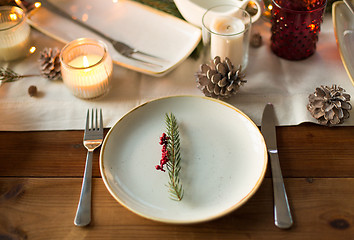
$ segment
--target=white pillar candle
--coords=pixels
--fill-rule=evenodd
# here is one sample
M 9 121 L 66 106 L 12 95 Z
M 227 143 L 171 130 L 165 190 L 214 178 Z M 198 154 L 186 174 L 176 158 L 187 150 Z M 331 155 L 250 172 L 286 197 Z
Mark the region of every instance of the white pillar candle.
M 234 66 L 242 65 L 243 57 L 243 38 L 244 34 L 245 26 L 241 19 L 229 16 L 219 16 L 215 17 L 211 23 L 210 27 L 211 33 L 211 56 L 212 60 L 215 56 L 219 56 L 223 60 L 226 56 L 230 59 Z
M 17 7 L 5 6 L 0 8 L 0 61 L 10 61 L 22 58 L 26 56 L 30 52 L 28 52 L 30 45 L 30 28 L 25 19 L 25 15 L 23 11 Z
M 90 39 L 79 39 L 70 43 L 63 48 L 60 59 L 62 64 L 61 68 L 63 80 L 67 87 L 72 91 L 75 96 L 86 99 L 94 98 L 103 95 L 109 88 L 110 82 L 112 75 L 113 65 L 112 60 L 106 51 L 105 45 L 101 42 L 96 42 Z

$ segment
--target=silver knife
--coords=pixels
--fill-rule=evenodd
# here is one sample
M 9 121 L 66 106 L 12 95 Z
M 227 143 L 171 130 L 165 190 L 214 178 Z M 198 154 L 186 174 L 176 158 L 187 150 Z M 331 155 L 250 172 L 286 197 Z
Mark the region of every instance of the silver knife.
M 285 188 L 281 171 L 278 154 L 276 138 L 275 117 L 275 113 L 273 105 L 269 102 L 265 107 L 262 118 L 261 131 L 265 139 L 270 159 L 273 183 L 274 203 L 274 215 L 275 225 L 280 228 L 283 229 L 289 228 L 293 225 L 293 221 Z

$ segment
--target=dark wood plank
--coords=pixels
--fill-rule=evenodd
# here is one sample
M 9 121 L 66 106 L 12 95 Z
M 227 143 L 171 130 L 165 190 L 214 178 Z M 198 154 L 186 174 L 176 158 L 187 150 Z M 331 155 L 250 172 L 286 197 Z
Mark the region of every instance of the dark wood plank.
M 81 180 L 77 178 L 9 178 L 1 177 L 0 182 L 0 239 L 142 239 L 282 239 L 322 240 L 331 239 L 353 239 L 354 233 L 354 199 L 354 178 L 320 178 L 308 179 L 304 178 L 286 179 L 286 184 L 295 222 L 294 228 L 287 230 L 281 230 L 276 228 L 273 223 L 272 191 L 271 180 L 267 178 L 258 191 L 244 206 L 228 215 L 216 220 L 200 224 L 186 225 L 174 225 L 160 223 L 145 219 L 130 212 L 116 202 L 109 194 L 100 178 L 95 178 L 93 182 L 93 221 L 89 227 L 79 228 L 72 225 L 80 192 Z
M 354 177 L 354 127 L 326 127 L 313 124 L 303 124 L 299 126 L 277 127 L 277 134 L 279 154 L 282 169 L 284 177 L 306 177 L 310 176 L 315 177 Z
M 335 127 L 331 128 L 309 124 L 303 124 L 299 126 L 278 127 L 277 132 L 280 160 L 284 177 L 354 177 L 354 127 Z M 83 173 L 84 164 L 86 156 L 86 150 L 82 144 L 83 131 L 44 131 L 42 132 L 0 132 L 0 151 L 1 155 L 0 162 L 0 176 L 52 176 L 81 177 Z M 94 156 L 93 176 L 100 177 L 98 166 L 99 151 L 95 151 Z M 271 176 L 268 171 L 267 176 Z

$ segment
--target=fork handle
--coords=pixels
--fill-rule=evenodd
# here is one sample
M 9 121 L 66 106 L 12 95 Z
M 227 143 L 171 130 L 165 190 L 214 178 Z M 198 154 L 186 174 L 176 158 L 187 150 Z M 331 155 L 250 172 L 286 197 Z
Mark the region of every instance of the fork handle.
M 80 198 L 76 214 L 74 221 L 75 226 L 85 226 L 89 224 L 91 220 L 91 199 L 92 177 L 92 167 L 93 151 L 88 151 L 86 161 L 84 175 L 82 185 Z

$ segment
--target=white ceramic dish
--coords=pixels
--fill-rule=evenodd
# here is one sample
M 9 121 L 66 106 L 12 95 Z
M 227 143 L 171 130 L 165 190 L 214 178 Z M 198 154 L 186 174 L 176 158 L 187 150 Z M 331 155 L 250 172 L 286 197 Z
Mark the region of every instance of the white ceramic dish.
M 174 2 L 183 17 L 189 22 L 198 27 L 202 28 L 202 18 L 207 10 L 218 5 L 231 4 L 243 9 L 245 9 L 247 5 L 250 0 L 174 0 Z M 256 22 L 261 15 L 261 8 L 260 4 L 256 1 L 251 1 L 256 5 L 258 10 L 256 14 L 252 18 L 252 22 Z
M 354 86 L 354 16 L 343 1 L 333 3 L 332 8 L 332 13 L 334 29 L 335 34 L 337 43 L 339 49 L 340 55 L 346 70 Z
M 108 46 L 108 50 L 114 62 L 127 68 L 154 76 L 163 74 L 171 70 L 189 56 L 198 44 L 201 38 L 201 30 L 184 21 L 173 16 L 136 2 L 126 0 L 112 1 L 78 0 L 66 1 L 68 0 L 51 0 L 55 5 L 100 31 L 115 39 L 126 43 L 142 51 L 161 57 L 167 61 L 161 63 L 162 67 L 157 67 L 141 63 L 124 57 L 116 52 L 110 43 L 100 37 L 76 24 L 53 13 L 42 7 L 31 14 L 28 19 L 29 23 L 40 31 L 64 43 L 67 43 L 75 39 L 85 37 L 103 40 Z
M 128 113 L 117 122 L 109 131 L 102 146 L 100 158 L 100 169 L 103 180 L 111 195 L 121 204 L 135 213 L 146 218 L 158 221 L 172 223 L 193 223 L 211 220 L 229 213 L 242 205 L 255 193 L 263 180 L 267 164 L 267 154 L 265 142 L 258 128 L 244 113 L 232 106 L 221 101 L 204 97 L 188 96 L 177 96 L 158 99 L 139 106 Z M 170 199 L 167 186 L 168 180 L 168 173 L 155 170 L 155 165 L 158 165 L 161 158 L 161 147 L 159 143 L 159 138 L 165 130 L 165 113 L 173 112 L 177 119 L 180 131 L 181 151 L 182 156 L 180 177 L 184 190 L 184 198 L 179 202 Z

